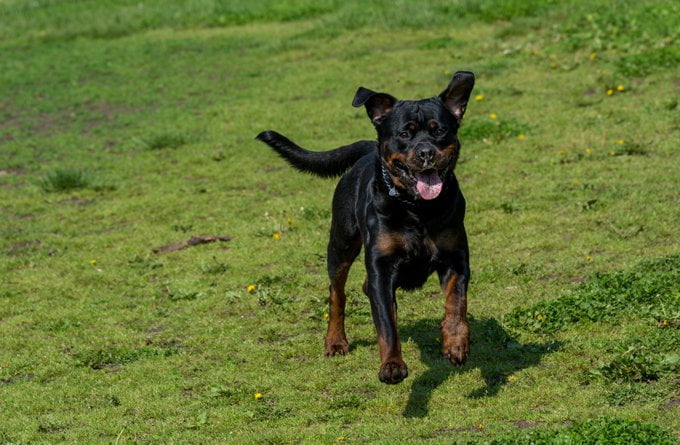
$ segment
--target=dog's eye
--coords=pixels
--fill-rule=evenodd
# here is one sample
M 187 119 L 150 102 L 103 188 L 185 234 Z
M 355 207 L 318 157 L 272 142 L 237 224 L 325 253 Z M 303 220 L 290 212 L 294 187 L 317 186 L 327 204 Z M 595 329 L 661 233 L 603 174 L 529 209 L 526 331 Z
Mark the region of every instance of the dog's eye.
M 443 136 L 447 133 L 446 132 L 445 130 L 441 128 L 438 128 L 433 131 L 434 136 L 439 137 Z
M 410 139 L 410 132 L 406 131 L 404 131 L 398 134 L 399 137 L 405 139 Z

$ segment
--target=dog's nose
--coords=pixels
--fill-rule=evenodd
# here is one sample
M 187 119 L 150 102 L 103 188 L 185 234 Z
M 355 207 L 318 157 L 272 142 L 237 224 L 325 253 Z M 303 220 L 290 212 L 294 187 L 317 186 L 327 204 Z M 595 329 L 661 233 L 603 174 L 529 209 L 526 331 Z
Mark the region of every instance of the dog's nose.
M 425 163 L 429 163 L 433 161 L 434 160 L 435 152 L 434 148 L 429 146 L 420 146 L 416 151 L 416 155 L 421 161 Z

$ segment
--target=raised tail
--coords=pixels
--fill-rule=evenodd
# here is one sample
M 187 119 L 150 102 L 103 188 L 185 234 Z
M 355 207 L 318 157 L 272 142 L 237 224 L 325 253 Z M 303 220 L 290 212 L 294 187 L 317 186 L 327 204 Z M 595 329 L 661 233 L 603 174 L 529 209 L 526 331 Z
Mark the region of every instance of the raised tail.
M 265 131 L 257 135 L 257 139 L 267 144 L 294 167 L 301 171 L 324 177 L 340 176 L 362 157 L 377 150 L 375 141 L 359 141 L 349 145 L 343 146 L 327 151 L 318 152 L 306 150 L 275 131 Z

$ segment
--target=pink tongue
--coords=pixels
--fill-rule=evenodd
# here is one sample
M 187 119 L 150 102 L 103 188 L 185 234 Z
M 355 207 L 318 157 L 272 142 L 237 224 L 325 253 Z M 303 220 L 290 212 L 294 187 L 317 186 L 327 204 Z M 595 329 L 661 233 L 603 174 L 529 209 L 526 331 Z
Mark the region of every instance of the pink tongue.
M 420 173 L 415 174 L 417 181 L 416 188 L 421 197 L 426 200 L 431 200 L 436 198 L 440 193 L 442 189 L 442 181 L 436 172 L 432 171 L 430 174 Z

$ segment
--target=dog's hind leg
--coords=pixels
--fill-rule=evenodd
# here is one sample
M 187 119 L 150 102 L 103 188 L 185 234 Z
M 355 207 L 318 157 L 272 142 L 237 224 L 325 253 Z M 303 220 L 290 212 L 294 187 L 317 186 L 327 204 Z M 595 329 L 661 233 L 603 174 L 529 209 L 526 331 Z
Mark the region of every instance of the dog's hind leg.
M 330 280 L 329 313 L 328 329 L 325 341 L 325 356 L 344 355 L 349 352 L 349 345 L 346 337 L 344 321 L 346 300 L 345 285 L 350 268 L 360 251 L 361 247 L 361 241 L 358 231 L 354 237 L 346 237 L 339 234 L 340 230 L 336 227 L 332 227 L 328 250 L 328 271 Z

